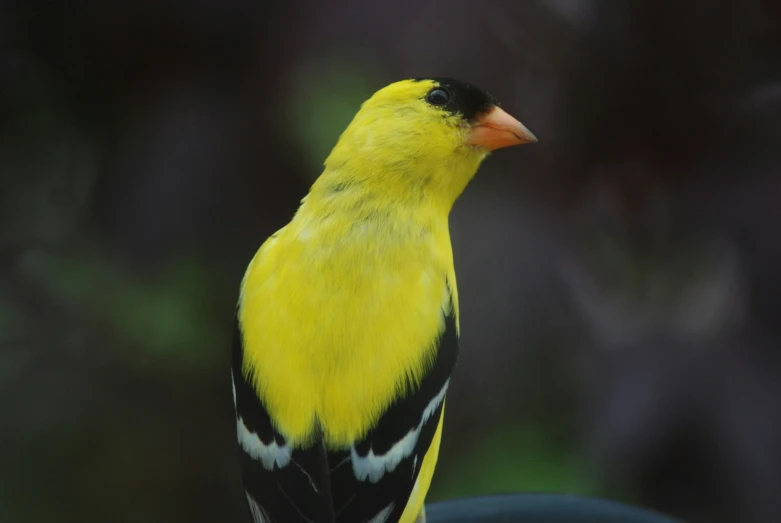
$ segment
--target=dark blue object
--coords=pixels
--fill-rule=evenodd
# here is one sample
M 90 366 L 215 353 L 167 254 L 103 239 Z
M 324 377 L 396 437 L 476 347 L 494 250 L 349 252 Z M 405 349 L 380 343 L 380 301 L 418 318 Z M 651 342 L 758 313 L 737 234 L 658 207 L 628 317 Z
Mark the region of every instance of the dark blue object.
M 510 494 L 449 500 L 426 505 L 427 523 L 683 523 L 670 516 L 608 500 L 559 494 Z

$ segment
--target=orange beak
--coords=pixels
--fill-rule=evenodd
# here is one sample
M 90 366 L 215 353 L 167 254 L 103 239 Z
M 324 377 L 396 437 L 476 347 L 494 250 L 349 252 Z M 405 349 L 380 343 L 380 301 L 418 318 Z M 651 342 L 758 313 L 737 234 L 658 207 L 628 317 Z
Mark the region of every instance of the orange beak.
M 490 151 L 505 147 L 528 143 L 534 143 L 538 141 L 534 134 L 516 119 L 495 105 L 492 109 L 478 117 L 472 128 L 468 144 L 480 146 Z

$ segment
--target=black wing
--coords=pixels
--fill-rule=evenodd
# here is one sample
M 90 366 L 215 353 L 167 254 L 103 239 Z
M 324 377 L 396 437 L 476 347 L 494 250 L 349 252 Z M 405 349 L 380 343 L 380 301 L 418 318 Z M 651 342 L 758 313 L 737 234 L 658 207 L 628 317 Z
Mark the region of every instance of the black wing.
M 295 523 L 302 522 L 329 523 L 335 521 L 339 523 L 397 522 L 404 510 L 438 426 L 449 381 L 458 353 L 458 337 L 452 305 L 446 316 L 445 328 L 438 342 L 438 350 L 429 370 L 416 388 L 392 404 L 365 438 L 347 450 L 327 450 L 321 441 L 309 448 L 292 450 L 286 447 L 284 438 L 274 430 L 267 412 L 242 373 L 243 345 L 238 320 L 235 329 L 233 351 L 233 374 L 243 479 L 249 509 L 254 523 Z

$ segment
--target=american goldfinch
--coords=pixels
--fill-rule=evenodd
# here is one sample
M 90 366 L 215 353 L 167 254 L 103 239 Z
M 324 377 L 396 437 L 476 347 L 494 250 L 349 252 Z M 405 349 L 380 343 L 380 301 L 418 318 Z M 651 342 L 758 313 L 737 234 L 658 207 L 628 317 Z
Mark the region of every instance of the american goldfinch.
M 446 392 L 457 355 L 459 330 L 458 299 L 448 223 L 450 209 L 491 150 L 537 140 L 531 132 L 502 109 L 488 93 L 455 79 L 407 79 L 382 88 L 363 104 L 324 163 L 324 169 L 289 224 L 268 238 L 251 261 L 241 284 L 233 348 L 232 375 L 243 480 L 249 511 L 254 522 L 376 523 L 425 521 L 424 502 L 437 460 Z

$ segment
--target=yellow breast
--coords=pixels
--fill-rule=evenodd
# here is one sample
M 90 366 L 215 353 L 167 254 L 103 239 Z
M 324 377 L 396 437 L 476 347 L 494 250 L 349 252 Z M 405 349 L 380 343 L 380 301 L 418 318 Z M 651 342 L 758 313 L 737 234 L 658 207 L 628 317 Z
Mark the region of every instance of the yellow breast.
M 330 447 L 345 447 L 365 434 L 402 389 L 420 379 L 433 359 L 438 335 L 444 328 L 444 313 L 449 311 L 451 296 L 457 308 L 451 246 L 446 223 L 442 230 L 400 235 L 394 239 L 370 229 L 381 225 L 371 222 L 351 226 L 352 234 L 336 234 L 294 222 L 265 243 L 251 263 L 244 280 L 239 315 L 244 335 L 246 371 L 252 376 L 258 392 L 280 433 L 294 443 L 305 443 L 318 425 Z M 377 242 L 366 238 L 388 238 Z

